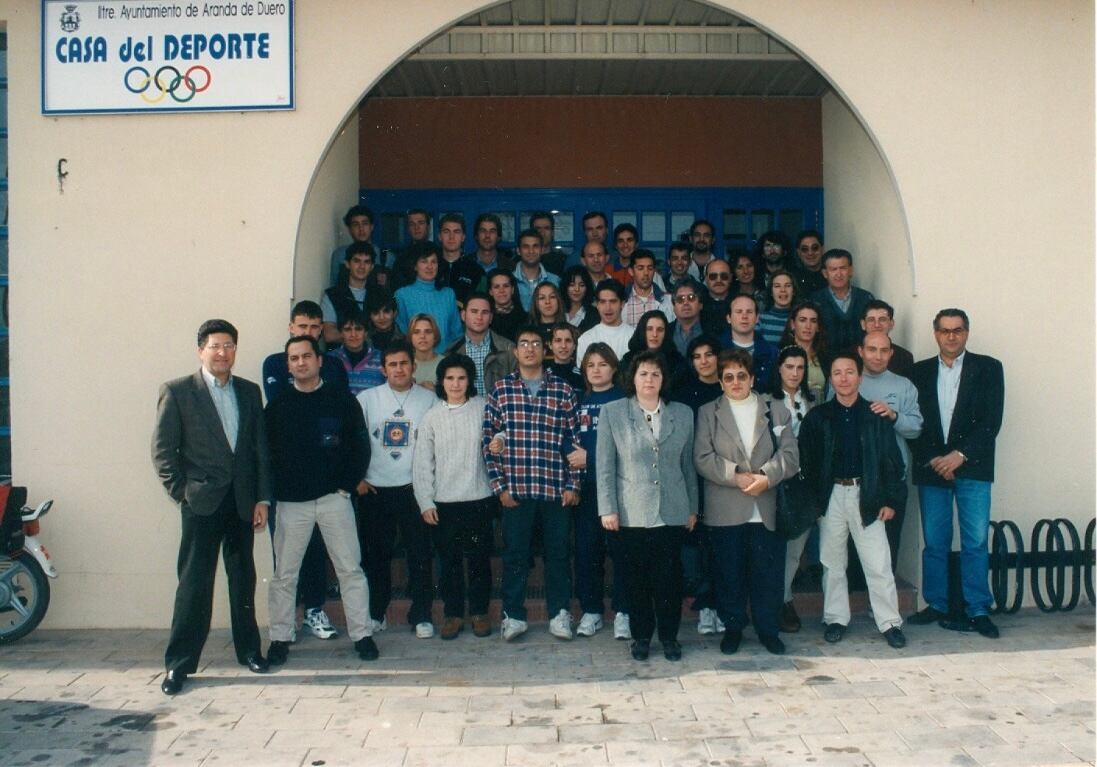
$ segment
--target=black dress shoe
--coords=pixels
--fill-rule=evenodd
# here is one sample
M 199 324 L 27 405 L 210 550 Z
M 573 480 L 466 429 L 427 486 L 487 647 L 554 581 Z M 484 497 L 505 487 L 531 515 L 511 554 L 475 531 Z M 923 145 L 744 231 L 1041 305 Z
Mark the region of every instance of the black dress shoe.
M 277 640 L 272 640 L 268 648 L 267 661 L 269 665 L 276 666 L 284 664 L 288 658 L 289 644 L 288 642 Z
M 680 643 L 675 640 L 667 640 L 662 642 L 664 657 L 669 661 L 677 661 L 681 660 L 682 654 L 682 649 Z
M 631 654 L 632 658 L 638 661 L 644 661 L 648 660 L 650 651 L 650 640 L 643 640 L 637 639 L 632 642 L 631 647 Z
M 176 670 L 167 671 L 161 684 L 161 689 L 164 694 L 171 696 L 175 695 L 182 691 L 184 683 L 187 677 L 186 673 Z
M 907 622 L 913 625 L 928 625 L 939 621 L 947 617 L 947 615 L 937 610 L 931 606 L 927 606 L 926 608 L 908 617 Z
M 793 602 L 789 601 L 782 606 L 781 617 L 780 632 L 791 633 L 799 632 L 801 628 L 801 622 L 796 610 Z
M 258 674 L 267 673 L 270 667 L 268 660 L 264 658 L 260 652 L 256 652 L 248 655 L 241 664 L 247 667 L 250 672 Z
M 738 629 L 725 629 L 724 635 L 720 643 L 720 652 L 726 655 L 731 655 L 737 652 L 741 643 L 742 637 L 742 631 Z
M 901 649 L 905 647 L 907 643 L 906 637 L 899 627 L 893 627 L 882 633 L 889 646 L 895 649 Z
M 995 639 L 999 638 L 999 630 L 987 615 L 982 615 L 972 618 L 972 625 L 976 632 L 985 637 Z
M 366 661 L 373 661 L 379 659 L 379 649 L 371 636 L 366 636 L 356 641 L 354 645 L 356 651 L 360 659 Z
M 831 623 L 826 626 L 824 633 L 824 639 L 829 643 L 836 643 L 841 641 L 844 636 L 846 630 L 846 626 L 836 623 Z
M 778 636 L 774 635 L 775 636 L 767 636 L 759 637 L 762 644 L 769 653 L 776 655 L 783 655 L 786 650 L 785 644 L 783 642 Z

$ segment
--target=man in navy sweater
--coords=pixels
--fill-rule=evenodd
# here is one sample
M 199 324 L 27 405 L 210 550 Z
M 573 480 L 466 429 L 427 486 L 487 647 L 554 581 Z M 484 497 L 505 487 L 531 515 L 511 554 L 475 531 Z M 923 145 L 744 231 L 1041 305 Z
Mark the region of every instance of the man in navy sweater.
M 822 272 L 828 286 L 811 294 L 811 299 L 819 305 L 821 312 L 819 320 L 826 330 L 829 348 L 833 351 L 847 351 L 860 345 L 865 333 L 860 323 L 867 305 L 874 297 L 870 292 L 852 285 L 853 268 L 852 255 L 849 251 L 841 249 L 831 249 L 824 254 Z
M 295 634 L 296 590 L 299 570 L 314 527 L 319 526 L 340 584 L 349 635 L 360 658 L 369 661 L 378 658 L 368 614 L 369 590 L 362 568 L 351 496 L 368 466 L 369 450 L 362 411 L 347 390 L 324 384 L 320 376 L 321 356 L 318 341 L 311 336 L 293 336 L 284 347 L 294 385 L 266 407 L 266 419 L 279 520 L 274 539 L 276 570 L 269 589 L 270 635 L 269 661 L 274 664 L 284 663 Z

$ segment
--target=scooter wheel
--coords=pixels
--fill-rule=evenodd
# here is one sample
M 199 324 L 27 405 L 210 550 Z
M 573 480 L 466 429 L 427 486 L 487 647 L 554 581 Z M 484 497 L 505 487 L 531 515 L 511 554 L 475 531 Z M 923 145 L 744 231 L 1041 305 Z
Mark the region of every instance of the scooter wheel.
M 0 645 L 12 643 L 34 630 L 45 616 L 50 600 L 50 589 L 49 580 L 34 557 L 25 552 L 15 558 L 0 555 Z

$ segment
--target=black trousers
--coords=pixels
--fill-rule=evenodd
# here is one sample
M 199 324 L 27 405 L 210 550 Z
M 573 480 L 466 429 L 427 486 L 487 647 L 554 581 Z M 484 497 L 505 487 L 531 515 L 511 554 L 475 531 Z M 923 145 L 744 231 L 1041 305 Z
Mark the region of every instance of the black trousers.
M 487 615 L 489 607 L 492 575 L 490 560 L 494 544 L 493 521 L 495 502 L 494 496 L 475 501 L 437 504 L 438 525 L 433 528 L 434 540 L 440 559 L 439 590 L 444 604 L 445 617 L 463 618 L 465 614 L 465 562 L 468 567 L 468 609 L 470 615 Z
M 165 669 L 191 674 L 197 671 L 201 653 L 209 632 L 219 548 L 222 552 L 228 583 L 233 644 L 238 661 L 244 662 L 249 654 L 260 652 L 261 646 L 254 608 L 256 577 L 253 558 L 253 532 L 250 520 L 245 521 L 238 516 L 232 486 L 214 515 L 201 516 L 182 509 L 182 534 L 177 566 L 178 580 L 170 637 L 165 654 Z
M 777 637 L 779 629 L 779 613 L 783 603 L 784 579 L 785 540 L 759 523 L 747 523 L 737 525 L 708 527 L 707 533 L 713 549 L 717 608 L 719 617 L 727 629 L 742 631 L 749 623 L 747 610 L 748 598 L 755 630 L 759 637 Z
M 405 486 L 376 488 L 377 492 L 359 498 L 357 509 L 357 528 L 363 560 L 363 568 L 368 578 L 370 597 L 370 616 L 379 622 L 384 618 L 392 597 L 392 559 L 398 530 L 405 550 L 408 577 L 407 582 L 411 605 L 407 619 L 411 625 L 430 621 L 434 591 L 432 580 L 432 550 L 429 526 L 423 521 L 410 484 Z
M 650 640 L 657 630 L 660 641 L 676 640 L 680 624 L 683 595 L 681 557 L 684 528 L 672 526 L 649 528 L 623 527 L 616 533 L 625 571 L 625 586 L 629 608 L 630 629 L 633 639 Z

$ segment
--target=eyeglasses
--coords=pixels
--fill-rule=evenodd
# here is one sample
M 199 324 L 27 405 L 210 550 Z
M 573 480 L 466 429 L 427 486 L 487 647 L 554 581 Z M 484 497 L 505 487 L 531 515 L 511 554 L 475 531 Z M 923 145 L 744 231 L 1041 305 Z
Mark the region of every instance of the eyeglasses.
M 732 373 L 726 373 L 721 378 L 722 382 L 730 383 L 738 381 L 745 381 L 749 380 L 750 376 L 747 372 L 743 371 Z
M 690 302 L 698 300 L 698 296 L 694 293 L 688 293 L 675 296 L 674 301 L 676 303 L 683 303 Z
M 706 279 L 713 281 L 730 281 L 730 273 L 724 273 L 713 273 L 706 275 Z
M 968 332 L 966 328 L 962 327 L 955 328 L 939 328 L 935 329 L 935 332 L 943 336 L 953 336 L 958 337 Z
M 207 343 L 204 348 L 210 352 L 217 353 L 221 351 L 230 352 L 235 351 L 237 347 L 236 343 L 228 342 L 223 344 L 217 343 Z
M 528 349 L 539 349 L 543 347 L 543 341 L 524 339 L 517 342 L 519 347 L 519 348 Z

